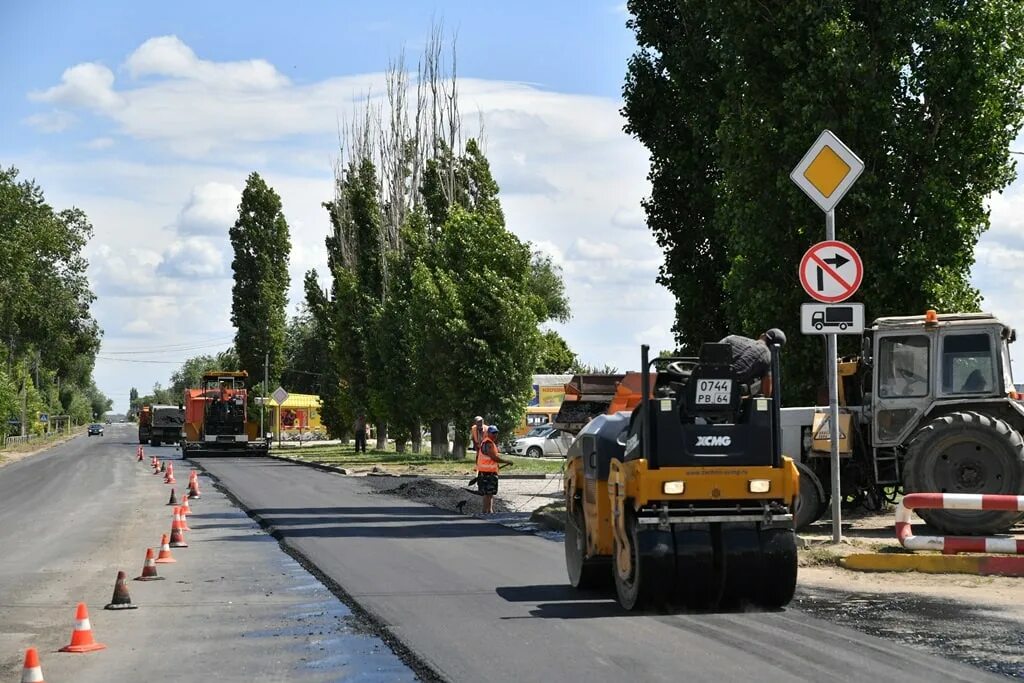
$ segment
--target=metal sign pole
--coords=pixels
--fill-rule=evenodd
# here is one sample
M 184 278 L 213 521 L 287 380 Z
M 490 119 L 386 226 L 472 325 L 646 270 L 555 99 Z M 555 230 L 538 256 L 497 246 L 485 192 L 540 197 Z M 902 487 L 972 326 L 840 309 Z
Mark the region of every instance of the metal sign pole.
M 841 506 L 842 500 L 840 478 L 839 442 L 841 431 L 839 425 L 838 384 L 838 367 L 837 334 L 829 332 L 826 336 L 827 346 L 827 375 L 829 399 L 830 450 L 832 506 L 832 541 L 837 544 L 842 541 L 841 522 Z M 826 212 L 826 240 L 835 240 L 835 214 L 833 209 Z

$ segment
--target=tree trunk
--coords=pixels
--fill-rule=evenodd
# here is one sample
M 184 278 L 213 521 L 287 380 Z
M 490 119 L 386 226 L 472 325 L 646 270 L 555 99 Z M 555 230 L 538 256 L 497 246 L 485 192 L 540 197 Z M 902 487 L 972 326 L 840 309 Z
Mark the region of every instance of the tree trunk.
M 422 449 L 422 425 L 417 421 L 413 426 L 411 432 L 412 436 L 411 441 L 412 449 L 412 453 L 419 454 Z
M 387 444 L 387 423 L 382 421 L 376 423 L 376 431 L 377 435 L 376 442 L 376 450 L 381 451 L 386 450 Z
M 439 458 L 447 458 L 449 454 L 448 452 L 447 425 L 445 420 L 432 420 L 430 424 L 431 428 L 431 456 Z
M 395 440 L 396 454 L 404 454 L 406 449 L 406 440 L 403 438 L 396 438 Z
M 456 460 L 462 460 L 466 458 L 467 448 L 467 440 L 465 430 L 456 428 L 454 436 L 453 449 L 453 453 L 452 458 Z

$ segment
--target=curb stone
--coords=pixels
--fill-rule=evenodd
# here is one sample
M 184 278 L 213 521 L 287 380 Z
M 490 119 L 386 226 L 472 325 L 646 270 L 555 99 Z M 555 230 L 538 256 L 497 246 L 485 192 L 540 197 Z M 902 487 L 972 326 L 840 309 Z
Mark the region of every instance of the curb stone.
M 1024 576 L 1024 557 L 1010 556 L 954 555 L 890 553 L 865 553 L 846 556 L 838 561 L 841 567 L 855 571 L 943 573 L 956 574 L 991 575 L 1018 577 Z

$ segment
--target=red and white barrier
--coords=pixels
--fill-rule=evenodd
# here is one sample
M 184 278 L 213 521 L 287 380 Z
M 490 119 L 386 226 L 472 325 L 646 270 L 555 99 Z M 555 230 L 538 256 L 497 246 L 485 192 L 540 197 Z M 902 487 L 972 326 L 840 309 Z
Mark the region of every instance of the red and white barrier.
M 1024 511 L 1024 496 L 985 494 L 912 493 L 904 496 L 897 506 L 895 516 L 895 529 L 897 538 L 904 547 L 910 550 L 928 550 L 951 554 L 972 552 L 980 553 L 1024 554 L 1024 540 L 1006 537 L 914 536 L 911 529 L 911 512 L 915 509 L 946 509 Z

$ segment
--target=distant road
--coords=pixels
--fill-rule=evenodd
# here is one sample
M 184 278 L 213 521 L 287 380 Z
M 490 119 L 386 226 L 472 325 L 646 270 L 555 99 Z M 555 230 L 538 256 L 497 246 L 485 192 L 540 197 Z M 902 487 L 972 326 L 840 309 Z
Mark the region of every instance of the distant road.
M 344 679 L 412 681 L 413 675 L 379 639 L 364 634 L 343 605 L 279 548 L 278 544 L 202 477 L 203 497 L 193 505 L 186 537 L 190 547 L 174 550 L 177 563 L 158 565 L 162 581 L 127 583 L 137 610 L 115 612 L 102 609 L 110 601 L 118 569 L 131 578 L 140 575 L 147 546 L 155 546 L 171 524 L 170 490 L 145 462 L 136 463 L 137 432 L 134 424 L 107 424 L 105 436 L 79 436 L 47 451 L 0 468 L 0 681 L 19 681 L 25 646 L 38 647 L 46 681 L 180 683 L 199 681 L 261 682 L 284 681 L 325 682 Z M 86 602 L 95 639 L 107 645 L 107 650 L 83 655 L 56 652 L 70 641 L 78 601 Z M 189 470 L 174 447 L 146 448 L 146 453 L 174 459 L 177 496 L 182 496 Z
M 719 683 L 727 681 L 971 681 L 1004 680 L 976 669 L 837 626 L 791 608 L 781 612 L 696 615 L 627 615 L 606 595 L 577 593 L 567 586 L 561 545 L 487 522 L 376 493 L 354 479 L 272 459 L 203 459 L 200 463 L 285 542 L 327 574 L 443 678 L 453 681 L 544 681 L 677 681 Z

